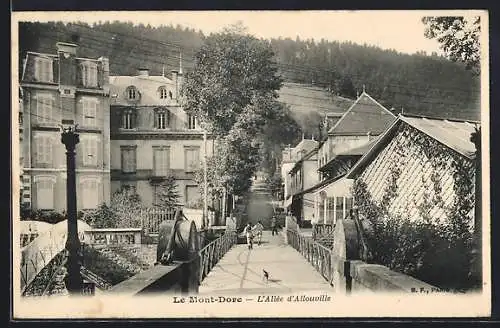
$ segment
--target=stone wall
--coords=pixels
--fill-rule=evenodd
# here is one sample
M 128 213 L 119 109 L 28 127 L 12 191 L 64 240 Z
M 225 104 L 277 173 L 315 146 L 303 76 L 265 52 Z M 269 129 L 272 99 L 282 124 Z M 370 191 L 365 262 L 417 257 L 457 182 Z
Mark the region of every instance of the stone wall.
M 407 275 L 397 272 L 391 270 L 387 267 L 380 265 L 367 263 L 359 259 L 358 245 L 359 241 L 357 235 L 355 227 L 352 220 L 337 220 L 334 233 L 334 243 L 332 251 L 333 279 L 333 284 L 335 289 L 340 292 L 344 291 L 348 293 L 369 292 L 399 292 L 404 293 L 425 291 L 430 292 L 437 290 L 438 288 Z

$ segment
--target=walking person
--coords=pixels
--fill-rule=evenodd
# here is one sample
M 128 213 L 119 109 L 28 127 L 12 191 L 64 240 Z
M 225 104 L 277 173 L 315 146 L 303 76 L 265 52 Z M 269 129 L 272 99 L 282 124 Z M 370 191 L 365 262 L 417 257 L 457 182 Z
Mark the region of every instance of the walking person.
M 271 224 L 272 232 L 272 236 L 276 235 L 274 234 L 278 235 L 277 228 L 277 222 L 276 217 L 274 214 L 272 217 Z
M 247 223 L 247 226 L 245 227 L 243 232 L 245 233 L 247 239 L 247 243 L 248 247 L 249 250 L 253 248 L 253 235 L 252 228 L 250 223 Z
M 257 238 L 257 244 L 260 245 L 261 243 L 262 235 L 264 227 L 263 226 L 260 220 L 259 220 L 257 224 L 253 227 L 253 232 L 254 230 L 255 235 Z

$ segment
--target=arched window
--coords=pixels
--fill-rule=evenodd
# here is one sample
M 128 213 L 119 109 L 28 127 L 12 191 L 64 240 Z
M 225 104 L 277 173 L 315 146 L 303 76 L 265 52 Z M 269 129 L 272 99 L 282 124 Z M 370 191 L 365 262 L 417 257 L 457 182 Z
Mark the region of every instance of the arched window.
M 139 99 L 139 93 L 136 87 L 132 86 L 129 86 L 126 90 L 126 96 L 129 101 L 134 101 Z
M 167 99 L 168 95 L 168 92 L 165 86 L 160 86 L 162 87 L 159 87 L 158 91 L 160 99 Z
M 122 113 L 122 123 L 121 128 L 124 129 L 134 129 L 135 125 L 134 118 L 134 114 L 132 110 L 124 110 Z

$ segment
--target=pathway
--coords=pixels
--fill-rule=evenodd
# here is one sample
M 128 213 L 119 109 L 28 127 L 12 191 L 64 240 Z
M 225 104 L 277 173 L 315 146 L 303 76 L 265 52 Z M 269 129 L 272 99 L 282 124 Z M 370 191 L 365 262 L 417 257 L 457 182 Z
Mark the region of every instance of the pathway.
M 261 246 L 255 245 L 253 250 L 248 250 L 247 246 L 242 244 L 233 246 L 205 278 L 199 288 L 199 294 L 229 294 L 291 293 L 299 291 L 328 290 L 332 288 L 324 278 L 293 248 L 285 244 L 282 235 L 272 236 L 270 231 L 264 231 Z M 270 276 L 267 284 L 263 279 L 263 269 L 269 272 Z

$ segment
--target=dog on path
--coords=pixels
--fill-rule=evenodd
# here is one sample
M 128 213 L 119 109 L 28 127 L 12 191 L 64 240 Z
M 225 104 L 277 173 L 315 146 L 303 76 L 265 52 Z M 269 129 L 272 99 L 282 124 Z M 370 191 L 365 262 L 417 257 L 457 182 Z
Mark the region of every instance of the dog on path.
M 267 283 L 269 279 L 269 273 L 265 270 L 263 268 L 263 280 Z

